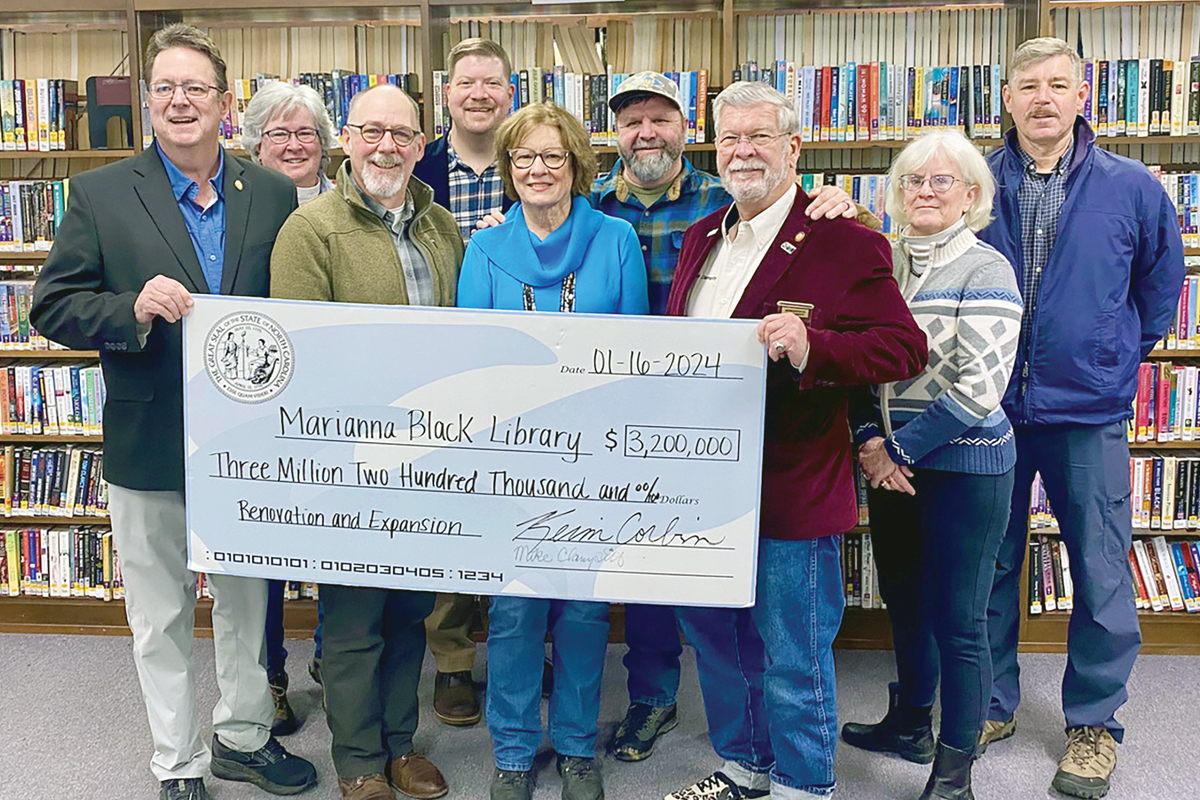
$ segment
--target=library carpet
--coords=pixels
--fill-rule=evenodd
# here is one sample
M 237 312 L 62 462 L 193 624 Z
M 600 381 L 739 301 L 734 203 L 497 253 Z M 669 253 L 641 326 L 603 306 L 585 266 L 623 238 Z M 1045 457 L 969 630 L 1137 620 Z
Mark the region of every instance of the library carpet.
M 39 800 L 64 797 L 146 800 L 156 797 L 157 785 L 149 771 L 150 740 L 131 655 L 131 640 L 124 637 L 6 635 L 0 636 L 0 800 Z M 1130 700 L 1119 715 L 1127 731 L 1109 797 L 1115 800 L 1170 800 L 1196 797 L 1200 776 L 1200 657 L 1144 656 L 1137 661 L 1130 687 Z M 981 800 L 1057 797 L 1049 788 L 1063 741 L 1059 686 L 1065 655 L 1023 654 L 1023 698 L 1016 737 L 993 746 L 975 769 L 975 794 Z M 679 698 L 681 724 L 663 738 L 650 760 L 630 765 L 603 758 L 601 764 L 608 800 L 654 800 L 712 771 L 718 764 L 709 747 L 692 652 L 687 649 Z M 453 799 L 486 800 L 491 773 L 490 743 L 485 724 L 460 730 L 439 724 L 431 712 L 432 662 L 427 658 L 421 690 L 422 720 L 416 744 L 445 771 Z M 311 800 L 336 800 L 339 796 L 329 754 L 330 736 L 322 714 L 319 690 L 305 670 L 312 653 L 311 642 L 288 641 L 293 704 L 305 723 L 298 733 L 284 739 L 287 748 L 316 762 L 321 783 L 302 796 Z M 911 800 L 921 793 L 928 768 L 840 745 L 837 757 L 839 788 L 833 797 L 848 800 Z M 837 652 L 840 719 L 873 722 L 886 710 L 886 683 L 892 674 L 891 652 Z M 612 645 L 609 651 L 601 716 L 601 739 L 610 735 L 625 708 L 623 645 Z M 215 702 L 212 640 L 196 640 L 196 655 L 201 665 L 198 704 L 206 716 Z M 209 778 L 212 800 L 262 800 L 270 796 L 249 786 Z M 538 760 L 539 780 L 534 800 L 559 798 L 561 784 L 545 748 Z M 483 658 L 476 673 L 482 678 Z

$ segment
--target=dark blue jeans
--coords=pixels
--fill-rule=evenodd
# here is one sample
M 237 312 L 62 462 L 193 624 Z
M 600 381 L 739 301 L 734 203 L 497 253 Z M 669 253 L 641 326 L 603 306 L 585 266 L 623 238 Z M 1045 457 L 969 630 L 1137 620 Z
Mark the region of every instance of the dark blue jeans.
M 1141 643 L 1128 556 L 1132 533 L 1130 501 L 1129 452 L 1124 421 L 1098 426 L 1062 425 L 1016 427 L 1017 459 L 1010 523 L 1000 549 L 988 617 L 994 676 L 988 719 L 1001 720 L 1011 718 L 1020 701 L 1017 649 L 1021 602 L 1026 602 L 1020 571 L 1027 552 L 1028 516 L 1031 483 L 1034 473 L 1039 471 L 1060 527 L 1061 543 L 1067 547 L 1074 586 L 1074 604 L 1068 629 L 1068 658 L 1061 691 L 1067 726 L 1105 726 L 1119 743 L 1125 729 L 1115 719 L 1116 710 L 1127 700 L 1126 685 Z
M 284 646 L 284 628 L 283 611 L 286 582 L 281 580 L 268 580 L 268 597 L 265 628 L 265 639 L 267 662 L 266 667 L 269 681 L 276 684 L 285 673 L 287 651 Z M 315 657 L 319 662 L 321 658 L 321 624 L 324 611 L 318 601 L 318 624 L 314 632 Z
M 671 606 L 627 604 L 625 608 L 625 639 L 628 649 L 622 661 L 628 673 L 627 684 L 630 703 L 641 703 L 655 707 L 674 706 L 680 679 L 680 659 L 682 648 L 675 608 Z
M 840 561 L 841 535 L 810 540 L 760 539 L 756 602 L 751 609 L 678 608 L 678 615 L 686 637 L 694 646 L 709 728 L 709 737 L 717 754 L 751 773 L 770 773 L 772 800 L 787 800 L 831 793 L 834 788 L 834 759 L 837 736 L 836 687 L 832 643 L 841 623 L 844 601 Z
M 901 702 L 920 707 L 932 706 L 941 674 L 941 740 L 958 750 L 972 750 L 985 719 L 991 692 L 992 674 L 987 625 L 987 611 L 997 555 L 1008 522 L 1013 485 L 1013 471 L 995 476 L 918 469 L 911 480 L 917 494 L 868 489 L 873 547 L 881 592 L 891 620 Z

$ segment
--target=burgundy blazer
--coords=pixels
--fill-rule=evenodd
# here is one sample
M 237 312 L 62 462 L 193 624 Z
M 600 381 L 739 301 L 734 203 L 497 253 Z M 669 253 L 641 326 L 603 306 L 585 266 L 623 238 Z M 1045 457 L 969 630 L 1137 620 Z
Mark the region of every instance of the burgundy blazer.
M 857 525 L 857 507 L 852 470 L 856 468 L 847 416 L 849 387 L 903 380 L 922 372 L 928 357 L 926 337 L 911 315 L 892 274 L 891 249 L 886 239 L 855 220 L 809 220 L 804 213 L 809 201 L 803 192 L 797 192 L 795 205 L 732 313 L 733 318 L 760 319 L 776 311 L 779 300 L 805 302 L 815 307 L 807 321 L 811 352 L 805 371 L 799 375 L 784 359 L 768 365 L 760 532 L 765 538 L 808 539 L 844 533 Z M 667 315 L 685 316 L 689 295 L 710 253 L 720 241 L 725 207 L 692 225 L 685 234 L 667 306 Z

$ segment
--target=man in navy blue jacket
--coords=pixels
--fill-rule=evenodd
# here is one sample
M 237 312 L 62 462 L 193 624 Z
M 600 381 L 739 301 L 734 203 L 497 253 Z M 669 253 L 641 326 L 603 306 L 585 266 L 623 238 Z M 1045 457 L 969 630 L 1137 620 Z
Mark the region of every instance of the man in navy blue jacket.
M 1022 560 L 1025 556 L 1030 489 L 1035 472 L 1040 472 L 1070 558 L 1075 587 L 1062 692 L 1068 747 L 1051 785 L 1060 792 L 1089 799 L 1105 795 L 1123 731 L 1114 714 L 1127 698 L 1126 684 L 1141 642 L 1127 555 L 1132 535 L 1126 425 L 1136 390 L 1138 366 L 1166 330 L 1177 303 L 1184 276 L 1183 253 L 1176 208 L 1146 166 L 1097 148 L 1093 131 L 1079 115 L 1090 88 L 1081 80 L 1080 57 L 1063 41 L 1047 38 L 1026 41 L 1016 51 L 1002 96 L 1016 128 L 988 159 L 997 180 L 995 220 L 979 237 L 1001 251 L 1015 267 L 1025 306 L 1015 368 L 1003 405 L 1015 429 L 1018 458 L 1010 524 L 999 555 L 988 618 L 994 674 L 991 706 L 980 739 L 980 749 L 1015 732 L 1014 712 L 1019 700 L 1017 652 Z

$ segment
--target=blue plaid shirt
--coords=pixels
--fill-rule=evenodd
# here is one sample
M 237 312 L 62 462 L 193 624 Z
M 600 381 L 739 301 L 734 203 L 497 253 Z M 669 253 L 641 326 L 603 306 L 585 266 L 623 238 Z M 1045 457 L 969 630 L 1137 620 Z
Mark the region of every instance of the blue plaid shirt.
M 504 185 L 494 163 L 477 175 L 473 169 L 459 159 L 447 135 L 448 176 L 450 203 L 449 209 L 458 225 L 464 242 L 468 241 L 475 230 L 477 221 L 489 213 L 501 210 L 504 202 Z
M 1035 161 L 1017 145 L 1016 150 L 1025 171 L 1023 180 L 1018 190 L 1018 205 L 1021 222 L 1022 264 L 1022 293 L 1025 307 L 1022 321 L 1016 365 L 1021 374 L 1022 391 L 1028 372 L 1029 348 L 1042 274 L 1054 244 L 1061 208 L 1065 200 L 1067 176 L 1075 150 L 1075 141 L 1073 136 L 1070 144 L 1050 174 L 1037 174 Z
M 696 169 L 684 157 L 682 170 L 664 194 L 648 210 L 628 187 L 622 175 L 623 164 L 619 159 L 609 174 L 598 178 L 594 185 L 591 198 L 592 206 L 608 215 L 628 221 L 635 229 L 639 237 L 647 271 L 650 314 L 664 315 L 684 233 L 692 224 L 732 202 L 727 192 L 721 187 L 719 178 Z

